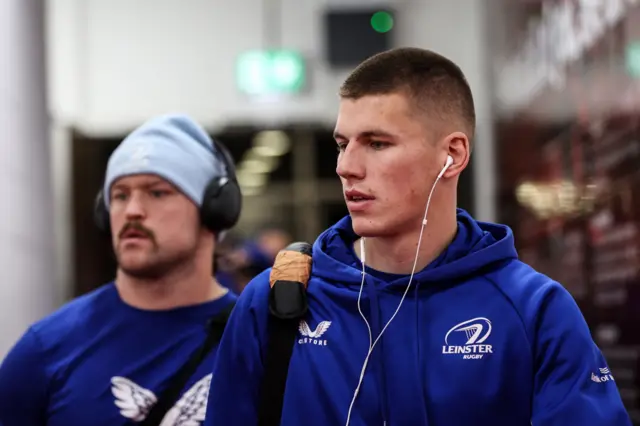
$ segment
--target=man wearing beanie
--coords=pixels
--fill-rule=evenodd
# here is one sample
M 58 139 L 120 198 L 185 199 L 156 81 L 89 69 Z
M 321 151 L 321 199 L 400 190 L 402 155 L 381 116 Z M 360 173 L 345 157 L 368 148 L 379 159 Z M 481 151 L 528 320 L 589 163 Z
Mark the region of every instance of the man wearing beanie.
M 216 348 L 227 316 L 237 297 L 215 281 L 212 263 L 217 238 L 237 222 L 241 206 L 241 197 L 230 158 L 222 146 L 212 141 L 201 127 L 185 115 L 167 115 L 150 120 L 129 135 L 114 152 L 109 160 L 102 192 L 98 199 L 96 217 L 98 226 L 111 233 L 118 266 L 116 280 L 67 304 L 56 312 L 31 326 L 12 349 L 0 367 L 0 423 L 4 426 L 110 426 L 134 424 L 171 426 L 176 425 L 200 425 L 204 418 Z

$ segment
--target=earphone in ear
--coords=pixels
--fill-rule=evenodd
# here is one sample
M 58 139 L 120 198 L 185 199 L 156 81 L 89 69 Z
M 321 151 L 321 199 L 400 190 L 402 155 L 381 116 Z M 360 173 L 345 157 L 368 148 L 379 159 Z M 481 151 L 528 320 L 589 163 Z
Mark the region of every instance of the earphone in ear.
M 454 163 L 454 160 L 452 156 L 450 155 L 448 155 L 447 158 L 445 168 L 447 168 Z
M 450 155 L 448 155 L 446 160 L 446 164 L 445 165 L 441 171 L 438 176 L 438 180 L 439 179 L 443 176 L 446 171 L 454 162 L 453 157 Z

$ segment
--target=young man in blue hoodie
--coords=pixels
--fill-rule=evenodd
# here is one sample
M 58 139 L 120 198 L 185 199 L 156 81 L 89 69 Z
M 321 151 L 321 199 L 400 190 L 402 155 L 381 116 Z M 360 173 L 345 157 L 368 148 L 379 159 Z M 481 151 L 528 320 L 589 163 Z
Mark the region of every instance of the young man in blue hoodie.
M 629 426 L 630 421 L 603 356 L 591 337 L 587 324 L 569 293 L 559 284 L 518 260 L 511 230 L 503 225 L 477 222 L 464 211 L 455 209 L 458 178 L 469 162 L 476 118 L 471 91 L 461 70 L 449 60 L 428 50 L 404 48 L 384 52 L 365 61 L 343 82 L 335 136 L 338 149 L 337 168 L 350 214 L 318 237 L 313 247 L 312 275 L 308 285 L 308 310 L 293 348 L 282 409 L 281 426 L 531 426 Z M 243 292 L 231 317 L 216 361 L 205 426 L 256 426 L 268 339 L 270 270 L 255 278 Z
M 235 224 L 240 212 L 240 191 L 233 177 L 233 164 L 221 145 L 214 143 L 200 126 L 185 115 L 168 115 L 150 120 L 128 136 L 109 158 L 103 190 L 97 204 L 98 224 L 111 234 L 118 265 L 116 280 L 75 300 L 30 327 L 5 358 L 0 368 L 0 424 L 7 426 L 113 426 L 142 422 L 156 404 L 165 405 L 166 411 L 156 411 L 164 426 L 200 425 L 204 418 L 216 345 L 208 351 L 204 349 L 195 370 L 176 391 L 175 400 L 166 399 L 168 405 L 159 403 L 175 374 L 215 331 L 221 334 L 219 323 L 209 329 L 209 322 L 221 320 L 236 300 L 235 295 L 219 285 L 213 277 L 212 264 L 217 235 Z

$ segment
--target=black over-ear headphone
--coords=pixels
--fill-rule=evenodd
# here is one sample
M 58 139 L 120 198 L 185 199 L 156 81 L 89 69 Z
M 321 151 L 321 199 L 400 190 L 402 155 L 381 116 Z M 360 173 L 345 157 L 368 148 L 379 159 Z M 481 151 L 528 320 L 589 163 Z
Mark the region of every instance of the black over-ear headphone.
M 226 147 L 213 139 L 213 153 L 217 161 L 222 162 L 224 169 L 224 175 L 212 178 L 205 188 L 200 213 L 201 223 L 212 232 L 217 233 L 230 229 L 238 222 L 242 208 L 242 193 L 237 180 L 234 161 Z M 105 203 L 103 189 L 99 190 L 94 203 L 94 221 L 99 230 L 104 233 L 109 234 L 111 230 L 109 213 Z

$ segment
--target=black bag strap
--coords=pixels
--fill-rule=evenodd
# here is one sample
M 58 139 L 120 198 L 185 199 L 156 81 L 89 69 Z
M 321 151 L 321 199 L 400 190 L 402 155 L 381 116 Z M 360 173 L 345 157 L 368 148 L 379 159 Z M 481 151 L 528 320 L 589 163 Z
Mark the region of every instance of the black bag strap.
M 312 256 L 312 248 L 310 244 L 302 242 L 292 244 L 280 252 L 276 258 L 270 276 L 269 316 L 268 331 L 269 335 L 265 360 L 265 369 L 260 394 L 260 398 L 258 410 L 258 426 L 280 426 L 284 396 L 290 361 L 300 321 L 308 310 L 306 289 L 311 274 Z
M 207 328 L 208 328 L 207 335 L 203 344 L 194 351 L 186 363 L 172 376 L 168 385 L 162 392 L 159 397 L 157 403 L 153 405 L 150 411 L 144 420 L 136 425 L 141 426 L 159 426 L 167 412 L 171 409 L 177 400 L 188 381 L 193 375 L 201 363 L 207 356 L 214 346 L 219 342 L 222 337 L 224 329 L 235 302 L 233 302 L 228 305 L 219 313 L 208 321 Z

